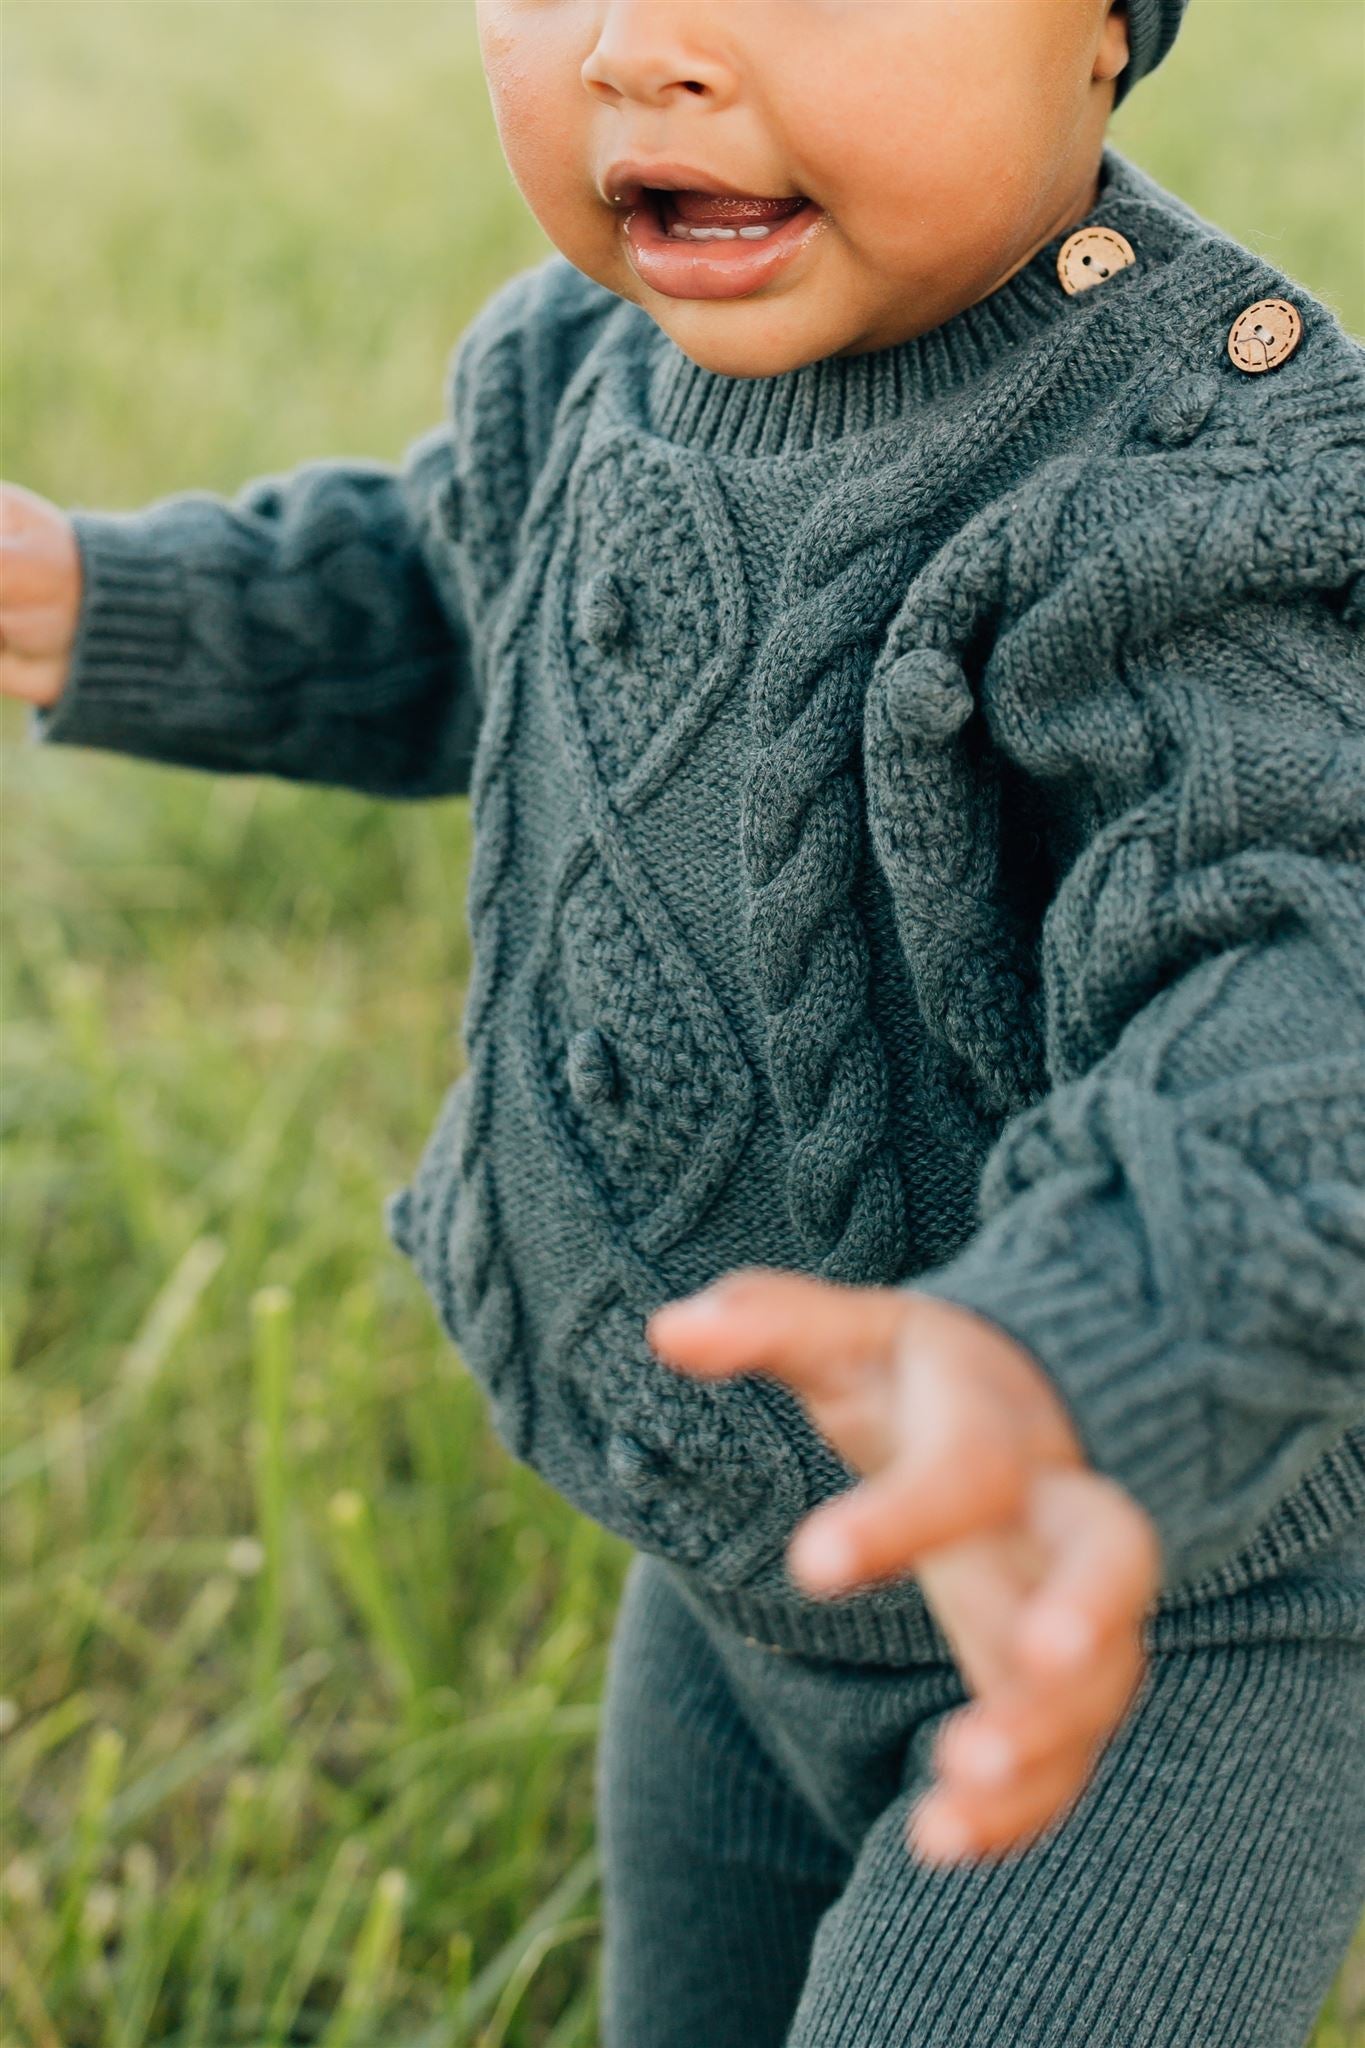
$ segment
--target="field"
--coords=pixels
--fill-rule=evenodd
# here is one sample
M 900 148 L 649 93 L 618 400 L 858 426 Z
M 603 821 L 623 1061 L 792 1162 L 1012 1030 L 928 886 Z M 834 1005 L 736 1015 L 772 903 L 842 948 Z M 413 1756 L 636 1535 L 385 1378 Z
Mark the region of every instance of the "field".
M 503 1455 L 411 1272 L 383 1242 L 380 1200 L 407 1176 L 457 1059 L 469 821 L 464 803 L 405 805 L 25 744 L 20 710 L 4 708 L 4 1441 L 0 1459 L 5 1575 L 0 1712 L 6 1803 L 0 1870 L 0 2041 L 42 2048 L 311 2044 L 344 2048 L 586 2048 L 594 2042 L 597 1911 L 590 1773 L 606 1642 L 627 1552 Z M 6 0 L 4 7 L 4 474 L 68 505 L 131 506 L 191 484 L 222 490 L 320 453 L 392 457 L 437 414 L 451 341 L 496 283 L 549 249 L 501 164 L 465 4 L 193 5 L 167 0 Z M 1365 44 L 1359 0 L 1200 0 L 1175 60 L 1120 113 L 1114 140 L 1200 210 L 1285 266 L 1365 334 Z M 1322 2016 L 1314 2048 L 1365 2045 L 1365 1958 L 1351 1960 Z

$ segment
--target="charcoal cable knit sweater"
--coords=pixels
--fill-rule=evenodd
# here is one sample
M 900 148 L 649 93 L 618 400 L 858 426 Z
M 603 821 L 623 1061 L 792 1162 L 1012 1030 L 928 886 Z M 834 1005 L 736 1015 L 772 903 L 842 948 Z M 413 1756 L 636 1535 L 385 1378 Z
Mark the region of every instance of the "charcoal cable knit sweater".
M 942 1643 L 913 1581 L 811 1603 L 786 1579 L 782 1551 L 795 1519 L 850 1476 L 784 1388 L 758 1378 L 711 1387 L 670 1372 L 643 1345 L 642 1319 L 657 1302 L 746 1261 L 921 1289 L 984 1313 L 1030 1348 L 1066 1398 L 1089 1454 L 1152 1512 L 1164 1545 L 1163 1604 L 1249 1583 L 1365 1514 L 1365 353 L 1310 293 L 1204 221 L 1108 147 L 1093 219 L 1128 236 L 1137 262 L 1075 298 L 1056 281 L 1057 237 L 988 299 L 899 347 L 750 381 L 701 370 L 644 315 L 553 256 L 496 293 L 451 356 L 447 416 L 391 466 L 326 460 L 247 484 L 232 502 L 191 490 L 134 513 L 75 512 L 87 586 L 68 688 L 33 734 L 218 771 L 267 773 L 407 798 L 471 791 L 476 835 L 468 904 L 477 960 L 463 1020 L 469 1059 L 387 1221 L 489 1396 L 503 1440 L 590 1514 L 683 1569 L 718 1610 L 782 1644 L 875 1661 Z M 1226 357 L 1231 322 L 1256 298 L 1291 299 L 1305 335 L 1283 368 L 1247 378 Z

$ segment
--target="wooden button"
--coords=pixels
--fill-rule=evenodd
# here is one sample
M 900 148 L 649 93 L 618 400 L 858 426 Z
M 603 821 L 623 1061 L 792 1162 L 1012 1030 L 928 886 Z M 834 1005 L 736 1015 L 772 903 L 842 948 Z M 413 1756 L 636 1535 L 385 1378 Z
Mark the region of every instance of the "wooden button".
M 1293 355 L 1302 337 L 1302 320 L 1296 308 L 1283 299 L 1267 298 L 1251 303 L 1238 317 L 1228 335 L 1228 354 L 1237 368 L 1247 374 L 1260 374 L 1278 367 Z
M 1100 226 L 1088 226 L 1078 230 L 1067 239 L 1058 253 L 1057 268 L 1059 279 L 1065 291 L 1070 295 L 1089 289 L 1135 262 L 1135 253 L 1126 238 L 1116 230 Z

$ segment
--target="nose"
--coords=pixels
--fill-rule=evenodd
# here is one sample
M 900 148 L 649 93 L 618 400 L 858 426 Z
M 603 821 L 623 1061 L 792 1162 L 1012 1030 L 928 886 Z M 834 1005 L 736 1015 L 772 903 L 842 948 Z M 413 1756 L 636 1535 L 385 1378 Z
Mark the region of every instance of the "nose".
M 677 5 L 677 0 L 611 0 L 604 6 L 598 36 L 581 69 L 581 81 L 593 97 L 613 105 L 624 99 L 648 106 L 666 107 L 682 94 L 692 95 L 715 107 L 728 103 L 735 91 L 735 74 L 721 47 L 720 34 L 712 35 L 707 26 L 708 8 L 695 3 Z

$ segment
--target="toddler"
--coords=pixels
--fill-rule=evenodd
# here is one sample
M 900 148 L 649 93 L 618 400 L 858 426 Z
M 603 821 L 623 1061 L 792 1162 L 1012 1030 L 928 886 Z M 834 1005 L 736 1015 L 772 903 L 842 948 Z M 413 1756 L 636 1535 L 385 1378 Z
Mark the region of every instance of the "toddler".
M 1105 141 L 1112 106 L 1173 44 L 1179 0 L 479 0 L 482 57 L 510 170 L 556 251 L 497 291 L 451 354 L 446 415 L 394 464 L 319 459 L 222 497 L 186 490 L 135 512 L 61 511 L 16 484 L 5 489 L 4 689 L 28 701 L 35 738 L 413 799 L 470 793 L 475 823 L 466 1063 L 387 1218 L 516 1455 L 636 1549 L 614 1638 L 598 1770 L 606 2048 L 1303 2048 L 1365 1898 L 1365 352 L 1311 294 L 1163 190 Z

